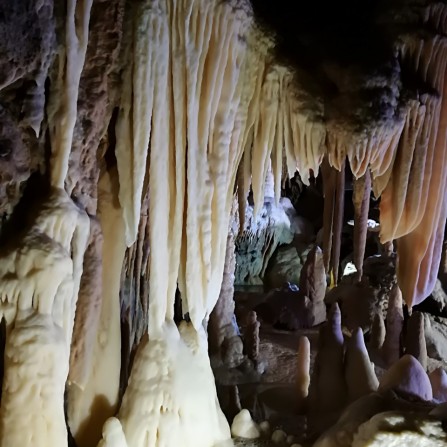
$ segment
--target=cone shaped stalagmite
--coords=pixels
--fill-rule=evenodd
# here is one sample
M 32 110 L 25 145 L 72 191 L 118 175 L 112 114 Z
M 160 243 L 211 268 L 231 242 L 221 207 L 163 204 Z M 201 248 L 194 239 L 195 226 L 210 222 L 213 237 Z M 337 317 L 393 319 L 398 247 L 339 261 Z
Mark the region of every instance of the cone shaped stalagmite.
M 388 370 L 385 372 L 380 381 L 378 391 L 394 390 L 406 396 L 415 397 L 425 401 L 430 401 L 433 397 L 431 384 L 428 376 L 421 364 L 411 355 L 404 355 Z
M 307 337 L 302 336 L 299 340 L 298 352 L 297 367 L 297 385 L 298 399 L 302 402 L 307 398 L 309 390 L 310 380 L 310 343 Z
M 336 303 L 332 305 L 327 322 L 320 328 L 318 349 L 318 353 L 316 358 L 311 380 L 310 397 L 310 407 L 313 412 L 331 412 L 339 410 L 345 403 L 347 396 L 347 388 L 345 380 L 343 360 L 344 360 L 344 343 L 343 334 L 341 328 L 341 313 L 338 304 Z
M 390 293 L 388 308 L 386 319 L 386 334 L 383 346 L 383 357 L 386 365 L 390 366 L 400 358 L 401 352 L 401 335 L 404 324 L 402 295 L 398 285 L 396 283 L 393 287 Z
M 429 377 L 433 392 L 433 399 L 437 402 L 442 403 L 447 402 L 447 373 L 442 367 L 438 367 L 429 374 Z
M 424 324 L 424 315 L 420 312 L 413 312 L 407 324 L 405 344 L 405 353 L 411 355 L 416 358 L 425 370 L 427 369 L 427 352 L 425 335 Z
M 372 365 L 364 342 L 364 338 L 362 329 L 358 328 L 353 333 L 348 343 L 345 358 L 345 375 L 349 398 L 352 401 L 377 390 L 379 383 Z

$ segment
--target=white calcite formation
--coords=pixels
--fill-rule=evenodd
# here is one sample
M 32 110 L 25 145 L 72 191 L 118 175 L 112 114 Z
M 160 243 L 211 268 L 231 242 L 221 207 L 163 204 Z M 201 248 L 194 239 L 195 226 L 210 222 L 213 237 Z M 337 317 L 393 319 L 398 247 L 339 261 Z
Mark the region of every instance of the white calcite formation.
M 45 446 L 67 445 L 67 434 L 64 410 L 64 391 L 69 367 L 70 349 L 76 306 L 82 271 L 82 261 L 88 238 L 90 225 L 87 215 L 78 209 L 64 192 L 55 188 L 46 201 L 42 204 L 34 223 L 25 233 L 19 242 L 19 248 L 0 255 L 1 301 L 0 310 L 6 322 L 5 372 L 2 391 L 2 405 L 0 411 L 0 445 Z
M 93 220 L 74 203 L 66 183 L 76 121 L 79 87 L 88 45 L 92 0 L 67 0 L 61 38 L 49 91 L 48 132 L 51 145 L 49 181 L 50 190 L 21 236 L 0 252 L 0 313 L 7 325 L 0 423 L 0 447 L 63 447 L 68 445 L 64 401 L 67 378 L 67 417 L 72 433 L 81 446 L 94 444 L 102 431 L 101 447 L 214 447 L 232 444 L 230 428 L 219 406 L 208 354 L 206 326 L 221 289 L 230 219 L 236 185 L 243 204 L 252 187 L 254 219 L 264 203 L 265 179 L 271 166 L 270 193 L 279 202 L 282 180 L 298 171 L 306 184 L 322 165 L 325 201 L 323 265 L 337 283 L 343 222 L 346 162 L 354 175 L 355 231 L 355 267 L 360 280 L 365 245 L 370 189 L 381 198 L 380 240 L 385 243 L 398 239 L 398 281 L 389 309 L 387 334 L 382 347 L 389 365 L 401 355 L 402 299 L 410 307 L 422 301 L 433 289 L 438 270 L 447 211 L 447 119 L 446 44 L 447 20 L 442 4 L 430 3 L 421 7 L 419 20 L 429 36 L 400 35 L 390 76 L 385 79 L 378 73 L 347 86 L 351 76 L 331 76 L 339 91 L 386 91 L 387 114 L 363 123 L 334 115 L 321 96 L 310 95 L 298 73 L 278 63 L 273 56 L 274 41 L 257 28 L 249 0 L 145 0 L 125 3 L 120 99 L 114 126 L 116 141 L 112 165 L 103 166 L 98 187 L 98 214 L 103 240 L 101 270 L 102 294 L 95 294 L 94 338 L 80 308 L 73 346 L 72 340 L 85 253 Z M 353 400 L 375 390 L 378 384 L 360 332 L 354 333 L 346 354 L 339 310 L 336 304 L 322 331 L 309 403 L 314 413 L 340 411 L 348 396 Z M 148 282 L 145 336 L 136 353 L 128 385 L 119 410 L 118 405 L 121 358 L 120 303 L 121 270 L 126 249 L 137 241 L 143 200 L 147 198 Z M 440 423 L 416 419 L 407 421 L 397 414 L 378 415 L 354 431 L 382 405 L 373 399 L 348 430 L 352 445 L 443 445 Z M 378 391 L 394 390 L 425 401 L 445 399 L 445 376 L 432 377 L 432 384 L 420 362 L 407 354 L 383 375 Z M 400 107 L 400 63 L 407 65 L 424 85 Z M 310 358 L 308 342 L 301 340 L 297 390 L 300 399 L 307 399 Z M 174 305 L 177 287 L 190 323 L 174 324 Z M 330 435 L 315 445 L 341 445 L 329 443 L 340 434 L 339 424 Z M 101 398 L 108 406 L 96 419 L 95 404 Z M 412 353 L 425 346 L 419 338 Z M 303 283 L 309 296 L 317 290 Z M 355 382 L 357 370 L 366 381 Z M 325 280 L 321 267 L 319 284 Z
M 421 417 L 415 415 L 396 412 L 385 412 L 374 416 L 367 422 L 361 425 L 354 437 L 352 447 L 380 447 L 384 446 L 391 447 L 416 445 L 422 447 L 441 447 L 447 445 L 447 437 L 442 425 L 442 421 Z
M 231 427 L 231 432 L 234 437 L 238 437 L 246 439 L 256 439 L 260 437 L 260 429 L 252 419 L 250 414 L 248 410 L 242 409 L 234 418 Z

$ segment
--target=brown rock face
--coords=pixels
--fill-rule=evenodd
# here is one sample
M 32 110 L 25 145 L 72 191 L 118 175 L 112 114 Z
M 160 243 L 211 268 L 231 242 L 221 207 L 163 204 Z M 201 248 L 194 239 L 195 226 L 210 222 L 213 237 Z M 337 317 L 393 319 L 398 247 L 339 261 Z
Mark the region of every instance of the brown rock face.
M 41 168 L 44 156 L 44 136 L 46 125 L 43 121 L 45 105 L 45 84 L 50 66 L 52 62 L 56 44 L 55 19 L 53 15 L 53 2 L 48 0 L 38 1 L 28 0 L 17 2 L 13 0 L 6 0 L 1 4 L 0 13 L 0 214 L 11 213 L 21 196 L 23 183 L 30 177 L 31 173 Z
M 80 203 L 91 213 L 96 213 L 97 187 L 100 161 L 104 154 L 100 152 L 99 144 L 107 129 L 118 94 L 119 80 L 119 58 L 124 12 L 124 0 L 97 0 L 93 2 L 90 21 L 89 42 L 85 63 L 80 83 L 77 120 L 74 135 L 74 139 L 67 182 L 67 188 Z

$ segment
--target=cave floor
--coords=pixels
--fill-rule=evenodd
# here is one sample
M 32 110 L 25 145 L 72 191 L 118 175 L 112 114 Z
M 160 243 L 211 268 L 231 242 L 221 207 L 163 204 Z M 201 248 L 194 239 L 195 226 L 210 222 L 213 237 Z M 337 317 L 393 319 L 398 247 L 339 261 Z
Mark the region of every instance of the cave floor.
M 256 422 L 269 421 L 271 433 L 276 430 L 282 430 L 289 436 L 294 436 L 294 442 L 304 446 L 312 444 L 302 436 L 306 431 L 306 419 L 298 405 L 296 384 L 297 356 L 299 338 L 304 335 L 309 338 L 311 345 L 311 370 L 315 359 L 319 328 L 301 329 L 294 331 L 279 330 L 261 320 L 259 355 L 259 364 L 262 374 L 253 374 L 253 371 L 228 370 L 217 372 L 216 377 L 221 403 L 226 401 L 225 396 L 231 387 L 237 385 L 242 408 L 248 409 Z M 243 334 L 245 317 L 249 311 L 254 309 L 266 299 L 266 293 L 260 288 L 251 288 L 247 290 L 240 290 L 235 293 L 236 308 L 235 313 Z M 258 440 L 235 440 L 235 446 L 258 447 L 263 447 L 287 445 L 291 443 L 275 444 L 265 437 Z M 231 403 L 221 405 L 230 422 L 236 413 L 236 409 L 232 408 Z

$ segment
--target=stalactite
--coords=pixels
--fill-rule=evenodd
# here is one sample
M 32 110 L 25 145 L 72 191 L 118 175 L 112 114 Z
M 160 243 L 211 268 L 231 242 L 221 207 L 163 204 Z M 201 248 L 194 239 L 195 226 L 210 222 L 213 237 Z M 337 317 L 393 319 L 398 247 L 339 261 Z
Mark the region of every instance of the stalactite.
M 328 160 L 324 158 L 321 168 L 323 178 L 324 198 L 323 230 L 323 247 L 324 265 L 327 273 L 329 272 L 331 267 L 332 243 L 334 229 L 333 228 L 336 182 L 336 171 L 329 166 Z
M 445 142 L 447 129 L 447 102 L 445 98 L 447 93 L 446 62 L 447 45 L 445 39 L 439 35 L 445 32 L 446 24 L 440 21 L 434 33 L 425 39 L 413 36 L 405 36 L 402 40 L 401 55 L 403 64 L 412 67 L 417 77 L 433 91 L 422 95 L 410 107 L 410 112 L 415 118 L 407 117 L 407 140 L 402 139 L 400 149 L 402 158 L 398 163 L 394 162 L 392 179 L 399 179 L 394 188 L 398 190 L 397 196 L 393 198 L 393 183 L 384 191 L 381 206 L 382 221 L 384 226 L 380 238 L 385 241 L 401 236 L 398 247 L 398 279 L 405 302 L 410 306 L 420 303 L 433 289 L 440 260 L 442 235 L 447 212 L 446 187 L 446 174 L 443 168 L 447 154 Z M 425 21 L 431 20 L 432 11 L 428 8 Z M 415 131 L 408 127 L 416 125 Z M 418 127 L 418 120 L 424 119 Z
M 51 185 L 63 189 L 68 170 L 69 158 L 77 115 L 77 102 L 81 75 L 87 50 L 90 13 L 93 0 L 87 0 L 79 3 L 75 0 L 67 0 L 67 15 L 65 25 L 65 47 L 59 55 L 59 70 L 56 89 L 52 91 L 50 104 L 48 113 L 49 117 L 52 150 L 51 171 Z
M 355 210 L 354 223 L 354 264 L 357 270 L 356 275 L 357 282 L 361 280 L 363 272 L 363 263 L 365 252 L 367 233 L 367 227 L 371 189 L 371 178 L 368 169 L 364 175 L 364 176 L 354 181 L 353 200 Z
M 336 187 L 334 209 L 334 216 L 332 240 L 331 261 L 331 266 L 330 273 L 331 271 L 336 285 L 338 283 L 339 275 L 340 252 L 344 213 L 345 180 L 345 161 L 341 165 L 341 171 L 336 173 Z

